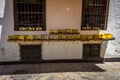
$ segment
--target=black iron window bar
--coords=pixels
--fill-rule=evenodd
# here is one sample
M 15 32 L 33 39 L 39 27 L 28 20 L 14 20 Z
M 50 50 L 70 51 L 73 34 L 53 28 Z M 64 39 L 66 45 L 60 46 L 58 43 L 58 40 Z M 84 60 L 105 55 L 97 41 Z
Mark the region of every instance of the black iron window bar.
M 82 11 L 83 9 L 82 13 L 83 11 L 82 16 L 82 25 L 81 29 L 84 30 L 96 30 L 100 29 L 104 30 L 105 28 L 104 29 L 105 25 L 105 21 L 107 14 L 106 15 L 107 1 L 109 0 L 83 0 L 83 7 Z
M 14 0 L 14 7 L 15 13 L 14 11 L 15 15 L 15 30 L 26 31 L 30 31 L 34 30 L 32 31 L 39 30 L 45 30 L 45 0 Z

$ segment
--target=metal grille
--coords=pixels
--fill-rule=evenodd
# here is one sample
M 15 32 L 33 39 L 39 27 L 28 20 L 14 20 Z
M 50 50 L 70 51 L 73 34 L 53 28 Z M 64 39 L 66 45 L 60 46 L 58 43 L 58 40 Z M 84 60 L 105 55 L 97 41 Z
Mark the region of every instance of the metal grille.
M 107 12 L 108 8 L 107 10 L 108 6 L 107 8 L 108 4 L 108 1 L 110 0 L 83 0 L 83 7 L 82 11 L 83 9 L 82 18 L 82 25 L 81 29 L 84 30 L 96 30 L 100 29 L 104 30 L 105 29 L 107 16 L 108 15 Z
M 20 45 L 20 53 L 21 61 L 40 61 L 41 59 L 41 45 Z
M 15 30 L 20 30 L 21 28 L 25 28 L 26 31 L 28 30 L 26 28 L 31 28 L 29 27 L 33 28 L 37 28 L 38 27 L 42 29 L 43 30 L 47 29 L 46 28 L 46 27 L 45 23 L 46 25 L 45 15 L 46 13 L 45 12 L 46 0 L 14 0 L 14 11 L 15 17 L 14 15 L 15 21 Z M 37 29 L 32 29 L 35 30 Z
M 83 47 L 83 58 L 86 59 L 93 58 L 100 57 L 100 44 L 84 44 Z

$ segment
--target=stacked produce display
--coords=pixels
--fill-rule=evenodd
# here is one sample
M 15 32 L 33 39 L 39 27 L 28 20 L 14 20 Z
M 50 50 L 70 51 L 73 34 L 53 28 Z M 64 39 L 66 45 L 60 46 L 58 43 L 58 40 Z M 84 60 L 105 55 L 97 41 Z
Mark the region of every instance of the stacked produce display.
M 8 38 L 9 43 L 10 42 L 25 41 L 23 42 L 30 41 L 34 41 L 32 42 L 36 41 L 34 42 L 39 41 L 85 41 L 96 40 L 94 41 L 99 40 L 110 40 L 114 39 L 112 34 L 108 33 L 100 34 L 94 34 L 84 35 L 80 35 L 79 31 L 77 30 L 79 29 L 59 29 L 57 30 L 51 29 L 49 33 L 49 34 L 34 35 L 9 35 Z

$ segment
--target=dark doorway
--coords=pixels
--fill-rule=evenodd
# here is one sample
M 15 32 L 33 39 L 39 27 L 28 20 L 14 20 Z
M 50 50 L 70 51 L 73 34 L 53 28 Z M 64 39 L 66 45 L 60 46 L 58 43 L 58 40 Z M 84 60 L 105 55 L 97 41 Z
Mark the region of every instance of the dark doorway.
M 41 45 L 20 45 L 20 57 L 21 57 L 20 61 L 25 61 L 29 62 L 36 61 L 40 61 L 42 59 L 41 56 Z

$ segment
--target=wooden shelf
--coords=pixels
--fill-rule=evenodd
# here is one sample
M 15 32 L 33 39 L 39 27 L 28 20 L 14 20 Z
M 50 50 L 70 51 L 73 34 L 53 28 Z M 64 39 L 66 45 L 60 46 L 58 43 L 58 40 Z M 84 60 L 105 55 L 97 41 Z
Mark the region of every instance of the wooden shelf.
M 97 43 L 97 42 L 101 42 L 101 41 L 109 41 L 109 40 L 115 40 L 115 38 L 112 38 L 113 39 L 85 40 L 83 41 L 83 40 L 68 40 L 66 39 L 66 40 L 50 40 L 49 38 L 48 40 L 39 40 L 39 41 L 35 41 L 33 40 L 33 41 L 18 41 L 18 40 L 7 40 L 8 42 L 19 42 L 19 43 L 23 43 L 24 42 L 24 43 L 29 43 L 30 44 L 31 43 L 32 44 L 32 43 L 53 42 L 53 41 L 56 41 L 56 42 L 66 41 L 66 42 L 69 42 L 69 41 L 80 41 L 86 43 L 87 42 L 88 43 L 96 42 Z M 31 42 L 33 42 L 31 43 Z

